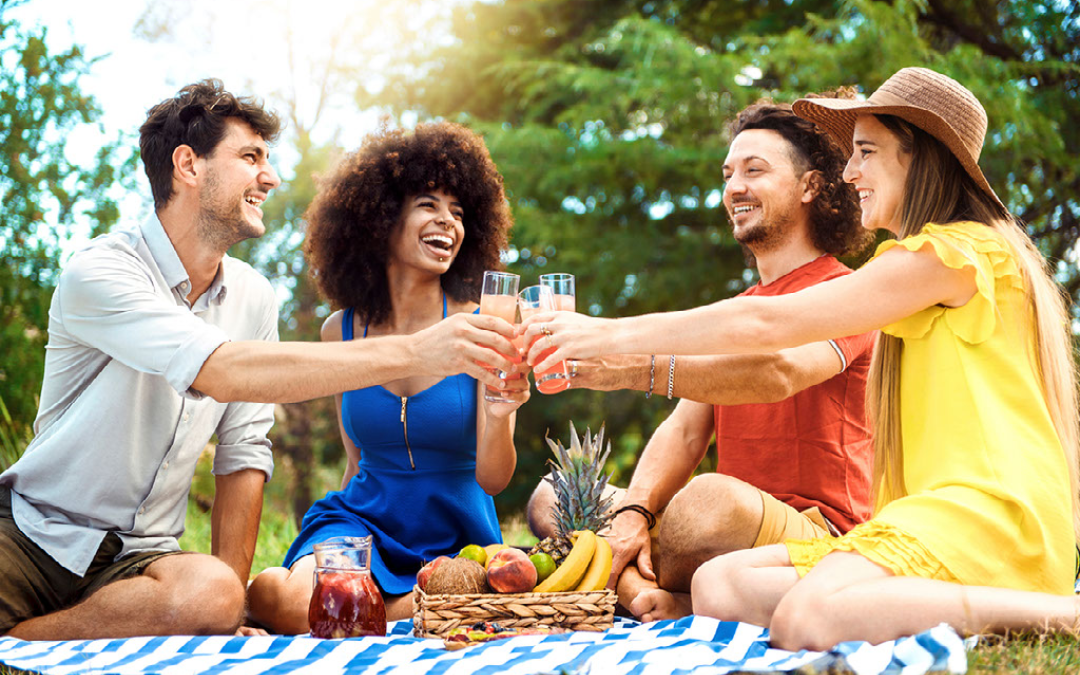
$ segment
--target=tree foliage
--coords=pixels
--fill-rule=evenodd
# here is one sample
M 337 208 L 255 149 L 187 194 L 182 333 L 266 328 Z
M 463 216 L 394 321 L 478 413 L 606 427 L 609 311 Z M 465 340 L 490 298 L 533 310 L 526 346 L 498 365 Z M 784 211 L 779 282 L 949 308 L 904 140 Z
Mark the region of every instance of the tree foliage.
M 29 426 L 35 415 L 43 370 L 49 302 L 56 281 L 63 244 L 76 232 L 82 235 L 101 233 L 119 217 L 117 207 L 110 190 L 132 172 L 132 155 L 124 155 L 117 143 L 103 146 L 88 165 L 73 164 L 65 151 L 66 137 L 79 125 L 94 124 L 100 113 L 93 99 L 82 92 L 79 81 L 92 64 L 77 46 L 58 52 L 49 51 L 45 31 L 24 30 L 5 12 L 21 3 L 0 0 L 0 400 L 4 405 L 0 422 L 0 442 L 6 449 L 0 465 L 12 462 L 29 436 Z
M 388 75 L 389 86 L 373 93 L 360 88 L 358 103 L 460 120 L 483 132 L 505 178 L 516 220 L 510 266 L 529 283 L 543 271 L 568 271 L 578 275 L 579 310 L 611 316 L 685 308 L 728 297 L 753 281 L 719 207 L 720 168 L 730 140 L 725 126 L 738 110 L 762 96 L 788 102 L 808 93 L 853 84 L 867 95 L 902 66 L 928 66 L 952 76 L 970 88 L 986 106 L 991 127 L 982 163 L 994 187 L 1027 223 L 1041 248 L 1059 265 L 1061 280 L 1075 297 L 1080 285 L 1074 266 L 1080 195 L 1080 100 L 1080 11 L 1074 2 L 987 0 L 752 0 L 618 0 L 584 3 L 571 0 L 508 0 L 463 4 L 452 15 L 453 44 L 402 56 Z M 537 395 L 518 415 L 519 468 L 502 504 L 518 508 L 542 469 L 544 432 L 565 433 L 567 419 L 596 427 L 602 419 L 622 446 L 613 456 L 617 470 L 628 469 L 667 407 L 636 393 L 600 394 L 573 391 L 552 397 Z

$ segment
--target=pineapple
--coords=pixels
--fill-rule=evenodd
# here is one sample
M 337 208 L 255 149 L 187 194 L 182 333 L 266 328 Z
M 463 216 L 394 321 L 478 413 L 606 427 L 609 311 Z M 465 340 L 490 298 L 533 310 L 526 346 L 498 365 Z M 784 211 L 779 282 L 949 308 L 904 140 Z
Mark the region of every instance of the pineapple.
M 579 440 L 574 424 L 570 423 L 571 443 L 568 451 L 560 442 L 545 438 L 557 461 L 547 460 L 552 472 L 544 478 L 554 489 L 556 502 L 553 513 L 557 531 L 556 536 L 544 538 L 528 554 L 543 552 L 549 554 L 559 566 L 574 546 L 569 536 L 575 531 L 588 530 L 599 532 L 607 526 L 612 516 L 609 512 L 614 498 L 602 495 L 611 475 L 604 476 L 602 471 L 610 449 L 610 443 L 603 449 L 604 428 L 594 438 L 587 427 L 583 440 Z

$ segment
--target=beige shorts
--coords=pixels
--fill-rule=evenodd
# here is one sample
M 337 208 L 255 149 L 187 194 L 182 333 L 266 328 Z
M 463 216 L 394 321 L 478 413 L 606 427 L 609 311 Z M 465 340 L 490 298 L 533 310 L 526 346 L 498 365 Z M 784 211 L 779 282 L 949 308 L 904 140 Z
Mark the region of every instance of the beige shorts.
M 752 547 L 757 547 L 782 543 L 788 539 L 810 539 L 839 536 L 838 529 L 824 517 L 816 506 L 800 512 L 765 492 L 760 491 L 763 504 L 763 515 L 761 528 Z

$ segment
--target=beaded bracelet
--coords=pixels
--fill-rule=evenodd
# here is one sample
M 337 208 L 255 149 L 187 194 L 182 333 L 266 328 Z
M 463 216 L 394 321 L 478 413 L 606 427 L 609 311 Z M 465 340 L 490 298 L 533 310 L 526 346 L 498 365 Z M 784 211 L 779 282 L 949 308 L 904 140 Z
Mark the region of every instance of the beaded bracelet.
M 673 354 L 670 358 L 669 367 L 669 377 L 667 393 L 667 399 L 671 400 L 673 396 L 673 381 L 675 369 L 675 357 Z
M 655 366 L 655 362 L 656 356 L 651 354 L 650 364 L 649 379 L 649 385 L 648 389 L 646 393 L 646 399 L 650 398 L 653 392 L 654 384 Z
M 647 520 L 648 529 L 652 529 L 655 527 L 657 520 L 656 516 L 644 506 L 640 504 L 630 504 L 617 509 L 614 514 L 616 516 L 624 512 L 630 511 L 635 512 L 643 516 Z

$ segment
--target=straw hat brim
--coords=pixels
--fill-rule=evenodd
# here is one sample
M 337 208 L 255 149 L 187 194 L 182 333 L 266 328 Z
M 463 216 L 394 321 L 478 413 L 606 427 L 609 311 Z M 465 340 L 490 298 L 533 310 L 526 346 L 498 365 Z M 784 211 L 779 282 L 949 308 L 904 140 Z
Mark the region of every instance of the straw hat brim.
M 848 99 L 804 98 L 793 102 L 793 112 L 798 116 L 816 123 L 830 134 L 849 158 L 853 151 L 853 136 L 856 118 L 862 114 L 889 115 L 901 118 L 929 134 L 945 145 L 957 159 L 968 174 L 984 192 L 992 198 L 1003 210 L 1007 209 L 990 185 L 978 164 L 978 156 L 973 156 L 954 127 L 946 120 L 934 112 L 917 106 L 907 105 L 888 105 Z

